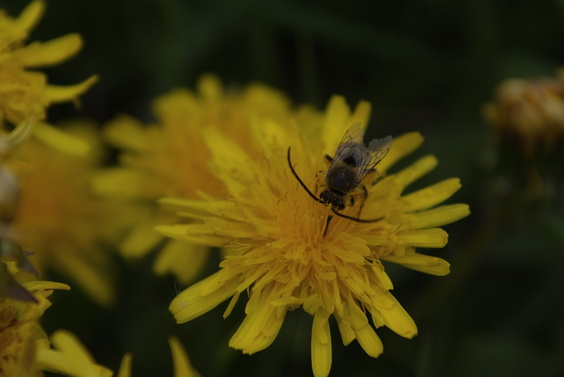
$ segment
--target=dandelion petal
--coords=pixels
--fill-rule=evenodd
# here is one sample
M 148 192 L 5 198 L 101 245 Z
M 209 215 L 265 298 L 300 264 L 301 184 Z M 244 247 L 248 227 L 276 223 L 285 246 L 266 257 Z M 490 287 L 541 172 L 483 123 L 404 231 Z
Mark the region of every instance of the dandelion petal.
M 330 329 L 327 315 L 323 315 L 319 313 L 315 313 L 313 320 L 311 343 L 311 353 L 313 373 L 315 377 L 324 377 L 329 375 L 330 369 L 332 362 L 332 349 Z

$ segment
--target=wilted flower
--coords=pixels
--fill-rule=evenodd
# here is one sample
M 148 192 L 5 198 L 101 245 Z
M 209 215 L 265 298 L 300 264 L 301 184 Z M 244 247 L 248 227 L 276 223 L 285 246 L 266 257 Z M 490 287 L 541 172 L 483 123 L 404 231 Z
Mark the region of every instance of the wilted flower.
M 497 88 L 494 102 L 486 104 L 484 108 L 484 116 L 491 123 L 506 137 L 513 138 L 519 145 L 528 157 L 540 149 L 551 149 L 560 144 L 564 139 L 564 69 L 560 70 L 556 79 L 543 78 L 531 80 L 517 79 L 510 79 L 503 82 Z

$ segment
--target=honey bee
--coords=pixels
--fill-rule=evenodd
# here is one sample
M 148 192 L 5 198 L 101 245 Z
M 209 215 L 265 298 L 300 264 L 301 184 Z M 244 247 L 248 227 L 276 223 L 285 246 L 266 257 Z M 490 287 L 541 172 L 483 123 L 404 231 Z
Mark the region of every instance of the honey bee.
M 337 216 L 357 222 L 368 223 L 379 221 L 383 218 L 371 219 L 360 219 L 360 213 L 368 194 L 367 190 L 362 182 L 367 175 L 375 171 L 375 167 L 388 153 L 392 144 L 392 137 L 388 136 L 370 141 L 367 148 L 363 141 L 364 134 L 361 124 L 357 122 L 350 127 L 345 133 L 335 152 L 335 157 L 325 156 L 330 165 L 324 176 L 325 182 L 319 197 L 312 193 L 297 174 L 292 164 L 290 153 L 291 148 L 288 148 L 287 157 L 290 170 L 307 193 L 317 202 L 330 206 L 333 213 Z M 356 218 L 339 212 L 345 209 L 347 205 L 354 206 L 357 194 L 362 194 L 362 198 Z M 332 214 L 327 218 L 324 234 L 325 236 Z

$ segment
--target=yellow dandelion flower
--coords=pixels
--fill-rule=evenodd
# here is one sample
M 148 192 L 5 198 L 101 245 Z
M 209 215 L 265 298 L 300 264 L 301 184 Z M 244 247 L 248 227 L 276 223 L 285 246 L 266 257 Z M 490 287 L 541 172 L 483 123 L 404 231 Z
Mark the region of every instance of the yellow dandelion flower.
M 409 133 L 395 138 L 389 154 L 377 165 L 378 179 L 372 184 L 366 181 L 367 196 L 362 207 L 361 218 L 382 220 L 361 222 L 338 216 L 327 206 L 311 198 L 292 173 L 286 154 L 290 146 L 293 167 L 305 186 L 318 196 L 323 182 L 319 171 L 327 169 L 326 154 L 333 157 L 346 129 L 356 122 L 367 123 L 371 106 L 363 102 L 351 113 L 343 98 L 335 96 L 328 106 L 325 121 L 315 129 L 319 132 L 305 134 L 299 127 L 271 122 L 252 125 L 256 154 L 251 154 L 214 127 L 204 131 L 204 139 L 212 154 L 210 165 L 213 173 L 225 185 L 228 195 L 224 197 L 202 194 L 199 199 L 166 198 L 163 204 L 177 209 L 182 216 L 196 220 L 191 223 L 157 227 L 159 231 L 173 238 L 203 245 L 222 246 L 230 250 L 219 271 L 181 292 L 169 305 L 177 322 L 182 323 L 198 317 L 231 297 L 224 316 L 229 315 L 242 293 L 247 292 L 249 299 L 245 309 L 246 317 L 228 345 L 249 354 L 262 350 L 272 343 L 280 330 L 287 311 L 300 307 L 313 316 L 311 350 L 313 372 L 316 377 L 329 375 L 332 355 L 329 317 L 334 316 L 345 345 L 356 339 L 369 356 L 377 357 L 384 349 L 374 329 L 385 325 L 403 337 L 412 338 L 417 332 L 416 324 L 389 291 L 394 287 L 381 262 L 388 261 L 430 274 L 445 275 L 449 273 L 449 263 L 439 258 L 418 253 L 416 247 L 441 248 L 447 244 L 448 234 L 438 227 L 468 216 L 469 210 L 466 204 L 438 205 L 460 189 L 459 179 L 453 178 L 405 195 L 405 188 L 438 165 L 436 157 L 426 156 L 393 175 L 387 171 L 394 163 L 417 148 L 424 140 L 419 133 Z M 361 201 L 348 205 L 339 213 L 356 219 Z
M 112 270 L 111 259 L 100 243 L 101 240 L 112 241 L 114 221 L 108 214 L 111 207 L 108 202 L 97 197 L 91 192 L 89 178 L 98 162 L 94 153 L 87 157 L 71 156 L 48 147 L 34 140 L 30 140 L 22 146 L 20 151 L 25 160 L 19 161 L 16 170 L 20 179 L 21 189 L 15 218 L 8 230 L 8 235 L 22 246 L 24 250 L 35 252 L 29 258 L 39 271 L 52 269 L 70 277 L 87 293 L 98 302 L 105 305 L 111 304 L 115 298 L 112 283 Z M 84 128 L 79 131 L 73 131 L 77 138 L 94 142 L 95 136 L 93 129 Z
M 50 342 L 44 341 L 37 343 L 36 356 L 33 364 L 36 370 L 53 372 L 75 377 L 110 377 L 114 375 L 112 370 L 96 363 L 96 362 L 88 350 L 73 333 L 63 330 L 58 330 L 50 336 Z M 191 365 L 189 357 L 178 339 L 174 337 L 169 337 L 169 345 L 171 349 L 174 369 L 174 375 L 178 377 L 199 377 L 200 375 Z M 132 376 L 132 354 L 126 353 L 123 358 L 118 372 L 116 377 L 128 377 Z
M 37 348 L 49 342 L 38 321 L 50 304 L 47 298 L 54 290 L 66 290 L 70 288 L 65 284 L 42 281 L 35 281 L 24 283 L 25 288 L 34 295 L 37 302 L 24 302 L 0 297 L 0 376 L 33 376 L 40 375 L 41 369 L 35 361 Z
M 564 138 L 564 69 L 560 69 L 557 79 L 548 78 L 531 80 L 517 79 L 510 79 L 503 82 L 496 89 L 495 101 L 484 106 L 484 117 L 505 136 L 514 138 L 527 156 L 534 154 L 537 149 L 553 149 L 556 145 L 561 144 Z
M 121 247 L 123 254 L 128 257 L 141 257 L 163 239 L 158 234 L 151 231 L 156 224 L 175 221 L 170 215 L 159 212 L 155 202 L 159 197 L 172 196 L 190 199 L 195 198 L 198 191 L 218 196 L 222 188 L 222 181 L 211 174 L 207 165 L 211 155 L 200 134 L 202 129 L 211 126 L 216 127 L 247 149 L 252 147 L 248 142 L 250 129 L 249 123 L 256 119 L 274 119 L 285 122 L 290 119 L 288 102 L 278 92 L 261 85 L 252 85 L 240 92 L 225 95 L 218 78 L 206 74 L 199 81 L 197 94 L 181 88 L 156 99 L 153 104 L 153 111 L 157 119 L 157 123 L 146 125 L 129 116 L 122 116 L 111 122 L 106 129 L 106 136 L 110 143 L 121 150 L 120 160 L 121 166 L 99 176 L 95 184 L 97 192 L 124 199 L 126 206 L 136 205 L 140 214 L 135 226 Z M 182 284 L 192 280 L 200 270 L 207 257 L 207 247 L 196 245 L 190 247 L 171 239 L 161 250 L 154 266 L 156 274 L 173 273 Z
M 110 377 L 114 374 L 111 370 L 96 363 L 92 356 L 82 343 L 71 332 L 60 330 L 53 333 L 50 337 L 50 343 L 42 343 L 38 345 L 35 363 L 40 370 L 54 372 L 75 377 Z
M 76 54 L 82 47 L 82 40 L 79 34 L 69 34 L 44 43 L 37 42 L 27 45 L 23 45 L 30 32 L 40 19 L 45 9 L 45 2 L 37 0 L 32 2 L 23 10 L 18 18 L 11 18 L 2 9 L 0 12 L 0 132 L 10 131 L 9 124 L 18 125 L 14 131 L 21 136 L 21 129 L 29 130 L 23 124 L 28 123 L 34 123 L 45 118 L 45 109 L 53 103 L 72 101 L 91 87 L 97 80 L 97 76 L 92 76 L 81 83 L 69 86 L 58 86 L 47 84 L 47 75 L 28 69 L 59 64 Z M 46 124 L 42 123 L 34 129 L 34 135 L 46 143 L 74 153 L 85 153 L 84 144 L 64 136 L 60 132 Z M 17 141 L 21 138 L 12 136 Z

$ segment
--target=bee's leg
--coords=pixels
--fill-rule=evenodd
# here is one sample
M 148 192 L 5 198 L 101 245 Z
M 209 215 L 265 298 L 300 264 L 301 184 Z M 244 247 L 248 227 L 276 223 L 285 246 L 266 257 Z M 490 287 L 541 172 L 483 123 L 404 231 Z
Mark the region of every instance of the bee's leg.
M 327 218 L 323 235 L 324 237 L 327 233 L 329 224 L 333 217 L 332 215 L 329 215 Z
M 331 163 L 333 162 L 333 158 L 328 155 L 325 155 L 325 158 Z
M 368 194 L 367 190 L 365 186 L 361 184 L 361 185 L 358 186 L 361 188 L 363 195 L 363 197 L 360 205 L 357 218 L 360 218 L 361 212 L 365 202 L 368 196 Z

